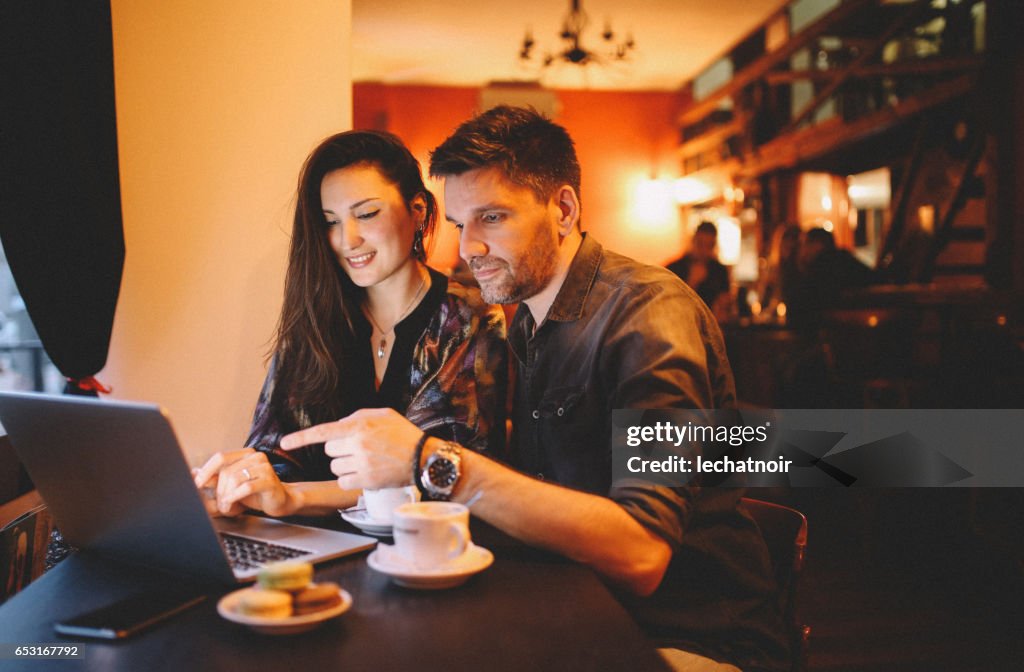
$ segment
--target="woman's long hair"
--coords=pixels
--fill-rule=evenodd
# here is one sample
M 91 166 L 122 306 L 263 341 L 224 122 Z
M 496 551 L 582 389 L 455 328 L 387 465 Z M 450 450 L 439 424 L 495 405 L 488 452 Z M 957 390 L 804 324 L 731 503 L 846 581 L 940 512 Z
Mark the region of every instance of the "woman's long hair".
M 422 194 L 426 204 L 421 240 L 431 237 L 437 218 L 437 201 L 424 184 L 419 163 L 396 135 L 378 131 L 349 131 L 326 138 L 308 157 L 300 174 L 282 310 L 274 339 L 273 352 L 277 360 L 274 385 L 275 407 L 298 410 L 307 415 L 312 423 L 339 418 L 344 403 L 338 392 L 343 371 L 355 348 L 352 314 L 359 309 L 365 291 L 355 285 L 341 267 L 328 239 L 328 228 L 321 203 L 321 184 L 327 173 L 359 164 L 372 166 L 397 187 L 410 213 L 412 200 Z M 425 260 L 424 245 L 410 251 L 420 262 Z

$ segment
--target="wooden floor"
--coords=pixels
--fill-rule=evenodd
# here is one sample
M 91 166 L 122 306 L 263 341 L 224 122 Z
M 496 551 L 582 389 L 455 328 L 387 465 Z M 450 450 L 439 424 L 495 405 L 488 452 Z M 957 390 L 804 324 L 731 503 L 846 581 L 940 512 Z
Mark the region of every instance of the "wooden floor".
M 1024 569 L 1021 548 L 1024 495 L 1018 490 L 972 492 L 948 489 L 880 490 L 868 491 L 808 490 L 785 493 L 785 502 L 805 512 L 809 520 L 808 558 L 799 596 L 802 620 L 812 627 L 807 668 L 815 672 L 928 672 L 1024 670 Z

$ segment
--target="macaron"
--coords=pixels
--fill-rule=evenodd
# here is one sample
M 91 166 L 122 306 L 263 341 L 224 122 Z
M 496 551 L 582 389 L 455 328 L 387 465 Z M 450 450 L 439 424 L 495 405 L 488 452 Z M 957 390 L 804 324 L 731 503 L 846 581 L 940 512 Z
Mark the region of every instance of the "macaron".
M 312 581 L 313 569 L 311 563 L 298 561 L 282 561 L 265 565 L 259 572 L 257 580 L 259 587 L 270 590 L 280 590 L 292 592 L 296 592 L 303 589 Z
M 293 610 L 295 615 L 309 614 L 328 609 L 341 603 L 340 586 L 333 582 L 326 582 L 318 584 L 311 584 L 293 596 Z
M 293 612 L 292 595 L 288 592 L 258 588 L 250 588 L 242 591 L 239 596 L 238 605 L 238 611 L 242 614 L 255 617 L 273 619 L 289 618 Z

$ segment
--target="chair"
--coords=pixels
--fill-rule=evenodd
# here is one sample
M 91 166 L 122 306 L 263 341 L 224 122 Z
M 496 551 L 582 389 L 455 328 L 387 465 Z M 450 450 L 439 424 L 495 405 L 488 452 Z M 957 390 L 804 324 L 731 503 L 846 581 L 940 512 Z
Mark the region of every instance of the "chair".
M 44 572 L 53 524 L 53 519 L 37 491 L 34 490 L 0 506 L 0 604 L 19 591 Z
M 0 505 L 11 501 L 33 489 L 33 485 L 16 454 L 7 435 L 0 433 Z M 0 427 L 0 432 L 4 431 Z
M 779 593 L 779 608 L 789 633 L 793 659 L 793 672 L 799 672 L 805 669 L 808 640 L 811 628 L 799 622 L 797 611 L 797 588 L 804 563 L 807 540 L 807 519 L 802 513 L 789 507 L 750 498 L 743 498 L 742 502 L 762 532 L 770 557 Z

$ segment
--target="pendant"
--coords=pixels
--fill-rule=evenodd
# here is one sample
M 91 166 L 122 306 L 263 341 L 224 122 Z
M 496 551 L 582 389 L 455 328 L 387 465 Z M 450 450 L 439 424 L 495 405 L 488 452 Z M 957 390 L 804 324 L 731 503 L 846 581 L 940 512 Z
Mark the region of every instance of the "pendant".
M 379 346 L 377 351 L 377 355 L 378 359 L 383 359 L 385 354 L 386 342 L 386 338 L 382 337 L 379 343 Z

